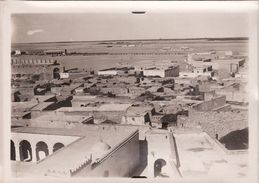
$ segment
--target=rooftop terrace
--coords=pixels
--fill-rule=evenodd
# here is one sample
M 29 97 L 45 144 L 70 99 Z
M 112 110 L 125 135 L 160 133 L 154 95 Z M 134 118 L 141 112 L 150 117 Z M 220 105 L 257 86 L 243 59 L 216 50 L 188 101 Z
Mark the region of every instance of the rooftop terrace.
M 234 162 L 232 157 L 228 156 L 220 146 L 205 133 L 195 132 L 186 132 L 175 134 L 175 137 L 178 149 L 179 156 L 181 167 L 180 165 L 180 170 L 183 176 L 187 178 L 204 178 L 207 176 L 217 178 L 224 175 L 224 178 L 236 178 L 236 177 L 240 178 L 244 176 L 243 173 L 246 172 L 247 162 L 247 154 L 237 154 L 233 156 L 239 157 L 239 161 Z

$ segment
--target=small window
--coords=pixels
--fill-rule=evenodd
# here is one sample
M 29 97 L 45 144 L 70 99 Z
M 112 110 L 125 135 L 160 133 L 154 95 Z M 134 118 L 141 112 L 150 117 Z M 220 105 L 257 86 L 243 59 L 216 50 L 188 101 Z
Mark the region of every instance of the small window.
M 135 121 L 135 118 L 133 116 L 132 120 Z
M 106 170 L 104 172 L 104 177 L 109 177 L 109 172 L 110 171 Z

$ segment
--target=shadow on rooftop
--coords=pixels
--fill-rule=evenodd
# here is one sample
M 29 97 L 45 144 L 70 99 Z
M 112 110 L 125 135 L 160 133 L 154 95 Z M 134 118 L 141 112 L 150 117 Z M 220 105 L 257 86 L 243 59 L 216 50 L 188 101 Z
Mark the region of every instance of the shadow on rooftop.
M 241 150 L 248 149 L 248 128 L 243 128 L 245 129 L 233 131 L 222 137 L 219 141 L 223 144 L 224 144 L 227 149 L 230 150 Z

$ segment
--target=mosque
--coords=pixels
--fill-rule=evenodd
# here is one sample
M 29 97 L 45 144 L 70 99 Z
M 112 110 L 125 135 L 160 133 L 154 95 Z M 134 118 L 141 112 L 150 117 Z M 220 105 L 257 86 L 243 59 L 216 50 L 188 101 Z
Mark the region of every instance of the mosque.
M 177 158 L 174 147 L 172 136 L 171 132 L 155 131 L 151 131 L 147 128 L 138 128 L 133 126 L 126 128 L 122 125 L 91 125 L 78 125 L 72 128 L 62 128 L 62 129 L 35 127 L 26 127 L 12 128 L 11 139 L 11 154 L 12 170 L 13 176 L 20 177 L 26 176 L 31 177 L 35 176 L 40 177 L 44 176 L 59 177 L 137 177 L 141 176 L 154 178 L 159 176 L 172 177 L 181 177 L 177 167 Z M 167 144 L 164 149 L 159 148 L 158 141 Z

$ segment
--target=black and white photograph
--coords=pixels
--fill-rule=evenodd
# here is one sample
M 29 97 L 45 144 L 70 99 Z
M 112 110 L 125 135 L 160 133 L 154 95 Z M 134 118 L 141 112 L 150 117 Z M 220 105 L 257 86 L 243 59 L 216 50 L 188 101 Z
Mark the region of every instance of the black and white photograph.
M 251 16 L 248 11 L 179 11 L 160 11 L 140 6 L 142 8 L 124 8 L 120 11 L 96 11 L 65 12 L 11 13 L 10 18 L 11 34 L 10 63 L 10 122 L 9 157 L 11 176 L 15 178 L 72 178 L 77 177 L 86 178 L 101 177 L 106 179 L 114 177 L 134 180 L 138 178 L 177 180 L 191 179 L 232 180 L 246 180 L 249 176 L 250 123 L 249 116 L 249 71 L 250 62 L 258 62 L 250 59 L 251 23 Z

